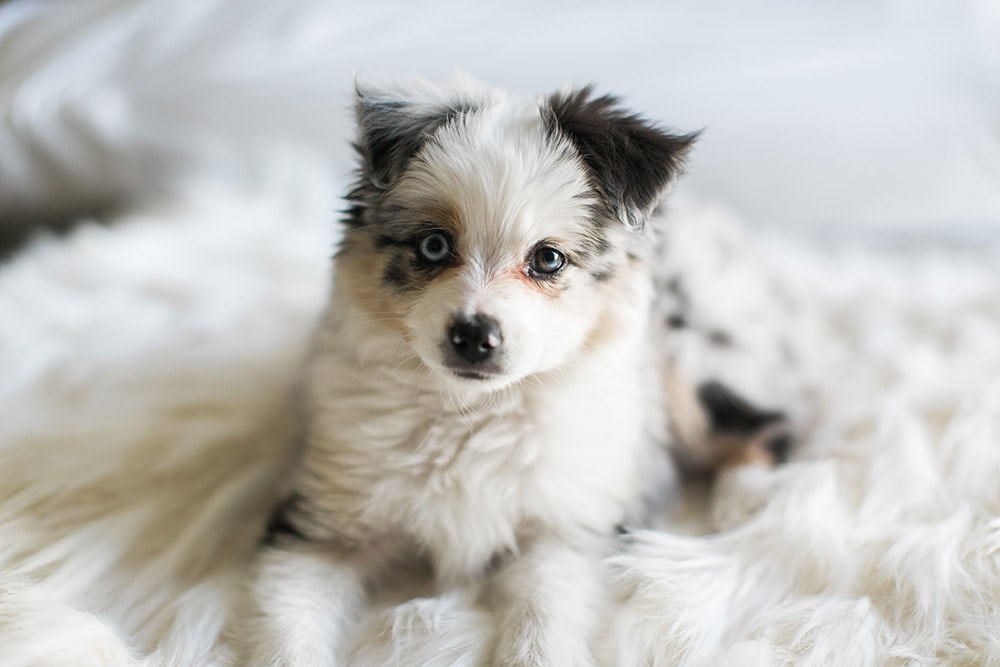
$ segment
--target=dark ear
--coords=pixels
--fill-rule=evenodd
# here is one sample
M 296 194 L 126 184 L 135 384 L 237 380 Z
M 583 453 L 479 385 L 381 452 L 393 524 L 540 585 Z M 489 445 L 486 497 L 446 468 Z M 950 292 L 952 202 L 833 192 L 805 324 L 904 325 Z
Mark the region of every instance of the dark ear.
M 600 192 L 604 195 L 612 213 L 631 227 L 642 229 L 648 214 L 681 172 L 684 159 L 697 137 L 697 133 L 682 135 L 670 134 L 644 118 L 622 108 L 617 98 L 610 96 L 592 97 L 593 89 L 589 86 L 576 91 L 557 93 L 548 98 L 547 107 L 543 112 L 550 133 L 566 136 L 574 144 Z
M 361 159 L 361 169 L 363 178 L 376 188 L 386 187 L 397 179 L 409 161 L 434 132 L 463 111 L 471 109 L 471 105 L 440 99 L 420 100 L 410 91 L 396 95 L 390 92 L 376 91 L 356 83 L 356 115 L 358 126 L 358 136 L 356 147 Z

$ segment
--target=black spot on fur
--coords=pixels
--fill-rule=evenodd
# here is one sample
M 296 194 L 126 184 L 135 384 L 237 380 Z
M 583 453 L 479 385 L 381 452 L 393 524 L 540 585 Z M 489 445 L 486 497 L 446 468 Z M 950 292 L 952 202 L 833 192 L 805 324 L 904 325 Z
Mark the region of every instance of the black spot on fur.
M 413 282 L 413 278 L 408 266 L 410 262 L 403 253 L 397 253 L 390 258 L 385 267 L 383 274 L 383 283 L 393 289 L 399 291 L 405 290 L 412 286 Z
M 606 214 L 596 214 L 591 218 L 595 224 L 581 237 L 576 240 L 571 249 L 571 263 L 576 266 L 586 271 L 598 282 L 607 281 L 613 274 L 613 267 L 606 257 L 613 247 L 612 243 L 607 237 L 607 218 Z
M 412 246 L 413 242 L 412 239 L 407 238 L 403 238 L 396 236 L 384 234 L 380 234 L 375 237 L 375 244 L 376 248 L 381 249 L 396 247 Z
M 677 329 L 681 329 L 687 327 L 687 321 L 683 314 L 675 313 L 668 316 L 665 321 L 670 328 Z
M 690 301 L 685 288 L 682 281 L 679 276 L 674 276 L 667 283 L 667 289 L 680 303 L 686 305 Z
M 401 292 L 413 289 L 432 279 L 451 266 L 458 260 L 454 253 L 449 261 L 429 262 L 421 257 L 417 248 L 423 235 L 418 233 L 408 236 L 381 235 L 375 238 L 375 245 L 386 254 L 387 260 L 382 275 L 382 282 L 395 291 Z M 378 228 L 391 227 L 391 223 L 379 224 Z
M 597 282 L 606 282 L 612 277 L 613 273 L 610 269 L 600 269 L 591 272 L 591 277 Z
M 301 500 L 301 496 L 293 495 L 277 505 L 269 518 L 261 544 L 273 546 L 283 539 L 292 539 L 302 541 L 308 541 L 308 537 L 294 525 L 290 516 Z
M 784 433 L 775 437 L 767 442 L 766 446 L 774 458 L 774 462 L 779 464 L 787 462 L 792 448 L 792 439 L 789 434 Z
M 589 86 L 579 90 L 551 95 L 543 112 L 550 135 L 562 134 L 571 140 L 591 174 L 594 184 L 606 201 L 612 213 L 632 228 L 643 228 L 648 211 L 657 203 L 665 190 L 680 173 L 686 155 L 697 137 L 697 133 L 682 135 L 668 133 L 646 119 L 623 109 L 618 99 L 610 96 L 593 97 L 593 88 Z
M 514 552 L 510 547 L 505 547 L 495 551 L 490 557 L 486 564 L 484 574 L 490 574 L 496 572 L 502 568 L 505 564 L 509 562 L 514 554 Z
M 716 329 L 714 329 L 707 332 L 707 338 L 710 343 L 718 347 L 731 347 L 734 342 L 732 336 L 728 333 L 724 331 Z
M 594 229 L 580 245 L 580 254 L 584 256 L 582 258 L 590 261 L 595 260 L 607 254 L 612 247 L 610 241 L 605 237 L 603 229 Z
M 779 411 L 762 410 L 739 396 L 717 381 L 710 381 L 698 386 L 698 399 L 708 414 L 713 431 L 720 433 L 744 434 L 756 432 L 764 427 L 784 420 L 785 414 Z

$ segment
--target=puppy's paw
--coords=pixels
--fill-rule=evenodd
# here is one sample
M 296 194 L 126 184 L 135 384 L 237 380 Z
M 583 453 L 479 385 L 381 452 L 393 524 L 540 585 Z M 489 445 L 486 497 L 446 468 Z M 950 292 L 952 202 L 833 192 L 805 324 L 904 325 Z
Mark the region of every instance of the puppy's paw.
M 512 619 L 503 625 L 495 646 L 491 666 L 499 667 L 596 667 L 596 662 L 585 638 L 553 627 L 546 628 L 546 624 L 540 622 L 534 614 L 526 612 L 518 619 Z
M 493 660 L 489 664 L 493 667 L 598 667 L 596 662 L 585 645 L 581 650 L 560 650 L 552 651 L 538 647 L 526 650 L 522 647 L 510 647 L 498 644 Z

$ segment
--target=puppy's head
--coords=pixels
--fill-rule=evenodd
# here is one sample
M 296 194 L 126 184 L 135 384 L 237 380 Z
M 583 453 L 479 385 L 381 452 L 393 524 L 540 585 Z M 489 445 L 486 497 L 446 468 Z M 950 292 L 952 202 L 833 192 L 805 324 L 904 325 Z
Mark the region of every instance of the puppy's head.
M 635 248 L 647 216 L 676 176 L 694 136 L 675 136 L 620 108 L 613 97 L 594 97 L 589 89 L 554 94 L 544 100 L 519 101 L 473 84 L 441 87 L 422 84 L 414 89 L 376 90 L 360 87 L 357 96 L 359 179 L 349 198 L 348 230 L 337 260 L 337 279 L 370 322 L 397 335 L 399 346 L 449 382 L 491 389 L 561 367 L 594 344 L 597 333 L 615 325 L 606 321 L 629 287 L 627 274 L 635 271 Z

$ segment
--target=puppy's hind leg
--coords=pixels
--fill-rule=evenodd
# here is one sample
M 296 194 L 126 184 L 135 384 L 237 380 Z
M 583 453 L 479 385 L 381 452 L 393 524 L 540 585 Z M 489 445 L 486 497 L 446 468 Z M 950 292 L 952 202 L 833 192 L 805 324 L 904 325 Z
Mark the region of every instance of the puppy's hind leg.
M 656 315 L 662 323 L 660 343 L 664 356 L 664 386 L 678 462 L 689 476 L 703 477 L 737 467 L 769 467 L 786 459 L 794 446 L 806 436 L 819 408 L 819 391 L 823 373 L 812 363 L 813 352 L 822 341 L 817 321 L 808 306 L 773 269 L 767 256 L 757 252 L 747 230 L 721 212 L 705 207 L 675 207 L 672 217 L 663 223 L 658 247 Z
M 781 410 L 760 408 L 716 380 L 707 381 L 697 386 L 668 371 L 668 395 L 672 430 L 675 436 L 672 453 L 682 473 L 690 479 L 711 479 L 709 521 L 717 529 L 724 529 L 739 525 L 765 505 L 771 495 L 774 478 L 769 469 L 787 460 L 793 441 L 794 433 L 788 417 Z
M 681 470 L 689 477 L 701 477 L 710 476 L 729 467 L 743 465 L 760 465 L 768 467 L 784 462 L 788 457 L 793 437 L 792 428 L 785 414 L 781 410 L 760 408 L 714 379 L 696 386 L 668 368 L 666 380 L 671 426 L 675 436 L 673 454 Z

